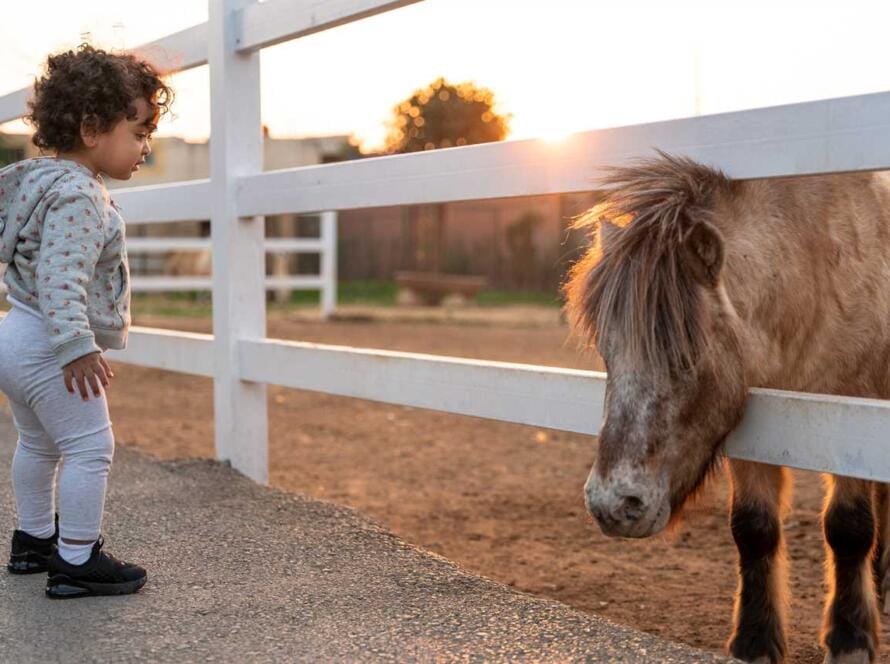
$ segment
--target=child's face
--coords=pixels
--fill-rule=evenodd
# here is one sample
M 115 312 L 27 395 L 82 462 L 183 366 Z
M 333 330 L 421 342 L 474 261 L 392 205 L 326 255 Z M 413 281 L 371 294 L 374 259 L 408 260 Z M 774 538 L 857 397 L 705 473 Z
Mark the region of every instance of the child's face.
M 123 118 L 109 131 L 96 136 L 96 144 L 91 150 L 91 156 L 97 170 L 117 180 L 129 180 L 151 151 L 150 142 L 152 132 L 156 129 L 157 111 L 145 99 L 139 99 L 134 102 L 137 112 L 134 119 Z

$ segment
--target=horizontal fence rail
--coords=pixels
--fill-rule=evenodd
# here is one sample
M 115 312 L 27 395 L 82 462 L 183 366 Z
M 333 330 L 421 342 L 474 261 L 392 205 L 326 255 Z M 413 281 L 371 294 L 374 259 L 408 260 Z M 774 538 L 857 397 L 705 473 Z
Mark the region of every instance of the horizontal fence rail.
M 131 281 L 132 292 L 170 292 L 209 291 L 212 287 L 212 278 L 199 276 L 132 276 Z M 326 284 L 321 276 L 305 275 L 292 275 L 290 276 L 267 276 L 265 282 L 265 289 L 270 290 L 284 289 L 303 290 L 323 290 Z
M 210 220 L 211 200 L 210 180 L 203 179 L 192 181 L 114 189 L 109 192 L 111 197 L 120 208 L 127 224 L 170 222 L 193 220 Z
M 742 422 L 731 434 L 727 442 L 727 454 L 736 458 L 890 483 L 890 456 L 887 452 L 890 440 L 890 401 L 759 389 L 754 389 L 749 395 L 745 416 Z
M 207 64 L 207 51 L 208 27 L 206 22 L 171 34 L 161 39 L 133 48 L 132 52 L 149 60 L 161 71 L 167 74 L 184 71 Z
M 295 2 L 291 0 L 267 0 L 234 12 L 233 20 L 236 24 L 235 48 L 242 52 L 255 50 L 332 28 L 422 1 L 422 0 L 319 0 L 312 2 Z M 146 58 L 165 74 L 180 72 L 207 64 L 208 24 L 205 22 L 128 50 L 133 53 Z M 28 87 L 0 96 L 0 124 L 21 118 L 27 111 L 27 102 L 32 89 Z
M 421 0 L 314 0 L 307 2 L 295 2 L 291 0 L 267 0 L 261 3 L 255 3 L 235 12 L 236 35 L 235 42 L 237 51 L 242 52 L 252 51 L 326 30 L 401 7 L 417 3 Z
M 890 168 L 890 92 L 866 95 L 577 133 L 560 144 L 537 139 L 512 141 L 271 171 L 238 179 L 238 212 L 243 215 L 311 212 L 326 209 L 348 209 L 589 191 L 595 188 L 595 179 L 604 166 L 620 164 L 637 157 L 652 155 L 656 147 L 668 152 L 685 155 L 723 170 L 730 177 L 745 179 Z
M 349 347 L 270 339 L 239 341 L 239 376 L 245 380 L 325 393 L 591 435 L 597 434 L 602 422 L 606 375 L 598 372 Z M 753 389 L 749 395 L 746 415 L 727 441 L 726 452 L 729 457 L 878 481 L 890 481 L 890 455 L 886 454 L 890 406 L 889 401 L 760 389 Z M 207 376 L 213 374 L 208 366 L 210 335 L 188 334 L 183 346 L 171 343 L 167 354 L 158 351 L 170 333 L 136 327 L 135 346 L 126 352 L 110 351 L 111 358 L 130 362 L 130 354 L 144 349 L 148 365 Z M 188 349 L 188 359 L 180 365 L 178 356 Z
M 238 213 L 242 217 L 441 202 L 591 191 L 601 167 L 652 154 L 655 148 L 687 156 L 722 169 L 728 176 L 742 179 L 803 175 L 845 171 L 890 169 L 890 93 L 873 94 L 579 133 L 559 144 L 536 140 L 512 141 L 279 170 L 237 178 L 236 189 Z M 210 181 L 200 181 L 116 189 L 111 193 L 129 223 L 148 223 L 210 218 Z
M 164 253 L 172 251 L 209 251 L 211 247 L 211 240 L 207 238 L 177 237 L 136 237 L 127 239 L 127 253 Z M 325 246 L 324 240 L 317 238 L 267 238 L 264 243 L 266 253 L 312 253 L 322 251 Z
M 208 377 L 214 376 L 213 349 L 213 335 L 133 326 L 129 331 L 127 349 L 122 351 L 113 350 L 107 351 L 107 355 L 112 359 L 147 367 L 173 371 Z
M 239 344 L 239 371 L 242 379 L 377 401 L 592 435 L 597 435 L 602 422 L 606 377 L 604 373 L 559 368 L 275 340 L 242 340 Z M 889 401 L 756 389 L 750 392 L 745 418 L 727 440 L 726 451 L 730 457 L 879 481 L 890 481 L 890 456 L 887 452 L 890 411 Z
M 30 87 L 22 89 L 0 96 L 0 123 L 18 119 L 26 113 L 28 100 L 32 91 Z
M 594 372 L 400 352 L 277 340 L 242 340 L 239 344 L 239 373 L 242 379 L 365 399 L 572 431 L 590 432 L 598 430 L 600 414 L 595 406 L 603 402 L 605 375 Z

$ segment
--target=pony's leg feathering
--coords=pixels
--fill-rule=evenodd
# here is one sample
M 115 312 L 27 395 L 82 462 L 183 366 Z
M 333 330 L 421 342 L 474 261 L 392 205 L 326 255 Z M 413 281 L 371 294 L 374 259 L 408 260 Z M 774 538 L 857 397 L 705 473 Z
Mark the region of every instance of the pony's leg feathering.
M 727 646 L 733 656 L 744 661 L 760 664 L 778 664 L 785 661 L 786 639 L 787 585 L 784 542 L 781 527 L 781 515 L 787 503 L 787 496 L 790 492 L 790 482 L 787 471 L 783 468 L 732 459 L 729 464 L 732 478 L 731 523 L 732 532 L 739 554 L 739 585 L 734 606 L 734 629 Z
M 825 664 L 868 664 L 875 661 L 879 634 L 879 614 L 877 604 L 877 596 L 870 557 L 875 542 L 876 526 L 872 498 L 872 483 L 864 480 L 835 476 L 831 476 L 823 514 L 823 524 L 829 560 L 827 567 L 829 592 L 823 618 L 822 643 L 826 651 Z

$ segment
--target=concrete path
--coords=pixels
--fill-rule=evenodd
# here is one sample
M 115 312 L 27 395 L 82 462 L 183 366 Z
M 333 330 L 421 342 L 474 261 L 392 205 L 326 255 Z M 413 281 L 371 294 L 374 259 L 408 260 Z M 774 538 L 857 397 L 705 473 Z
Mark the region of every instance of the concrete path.
M 209 461 L 159 462 L 121 446 L 112 471 L 104 528 L 107 549 L 119 557 L 141 563 L 149 572 L 149 582 L 135 596 L 55 601 L 43 597 L 44 575 L 17 577 L 0 572 L 0 662 L 378 662 L 382 661 L 461 662 L 727 662 L 731 660 L 663 641 L 466 573 L 448 561 L 407 544 L 351 510 L 258 486 L 222 464 Z M 16 436 L 7 410 L 0 410 L 0 508 L 7 539 L 14 525 L 12 492 L 8 472 Z M 4 564 L 9 550 L 6 539 L 1 549 Z

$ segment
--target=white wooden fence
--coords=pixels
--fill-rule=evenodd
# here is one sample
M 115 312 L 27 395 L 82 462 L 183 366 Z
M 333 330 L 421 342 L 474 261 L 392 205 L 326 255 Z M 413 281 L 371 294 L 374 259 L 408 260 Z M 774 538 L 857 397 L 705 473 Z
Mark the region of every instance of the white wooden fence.
M 337 213 L 328 211 L 320 214 L 320 236 L 316 238 L 271 238 L 263 240 L 265 253 L 317 253 L 320 257 L 319 275 L 286 275 L 266 276 L 265 289 L 319 290 L 322 315 L 326 318 L 335 312 L 337 301 Z M 127 240 L 127 250 L 129 255 L 140 253 L 144 254 L 178 252 L 203 252 L 212 250 L 212 242 L 209 238 L 186 237 L 135 237 Z M 133 292 L 164 292 L 212 290 L 212 278 L 203 276 L 158 276 L 136 275 L 131 278 L 131 288 Z M 144 220 L 133 222 L 127 219 L 127 224 L 150 223 Z
M 732 177 L 748 178 L 890 168 L 890 92 L 581 133 L 558 147 L 540 140 L 516 141 L 283 170 L 262 173 L 259 101 L 259 49 L 406 5 L 417 0 L 269 0 L 260 4 L 241 0 L 210 0 L 209 21 L 135 50 L 148 53 L 169 70 L 211 65 L 211 178 L 205 181 L 118 190 L 115 195 L 131 222 L 211 218 L 214 265 L 212 283 L 215 336 L 134 327 L 128 350 L 111 354 L 113 360 L 214 377 L 216 454 L 260 483 L 268 479 L 266 383 L 595 435 L 601 422 L 606 375 L 600 373 L 267 339 L 263 277 L 264 245 L 262 215 L 586 191 L 602 165 L 619 163 L 661 148 L 719 167 Z M 754 389 L 745 419 L 727 443 L 730 456 L 890 482 L 890 455 L 884 451 L 890 426 L 890 402 Z M 25 112 L 27 89 L 0 97 L 0 122 L 17 118 Z

